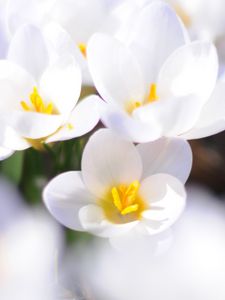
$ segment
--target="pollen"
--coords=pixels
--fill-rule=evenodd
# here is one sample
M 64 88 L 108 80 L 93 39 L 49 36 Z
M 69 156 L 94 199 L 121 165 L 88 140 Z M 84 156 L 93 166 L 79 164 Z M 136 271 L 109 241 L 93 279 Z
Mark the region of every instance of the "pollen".
M 50 102 L 47 104 L 46 105 L 38 92 L 37 87 L 34 87 L 32 92 L 29 97 L 30 101 L 30 104 L 28 104 L 24 101 L 21 101 L 20 103 L 24 111 L 31 111 L 46 114 L 53 114 L 54 107 L 52 102 Z
M 69 130 L 73 130 L 74 128 L 74 127 L 72 123 L 67 123 L 67 129 Z
M 86 47 L 87 46 L 83 43 L 79 43 L 78 46 L 80 50 L 80 51 L 83 55 L 86 59 L 87 54 Z

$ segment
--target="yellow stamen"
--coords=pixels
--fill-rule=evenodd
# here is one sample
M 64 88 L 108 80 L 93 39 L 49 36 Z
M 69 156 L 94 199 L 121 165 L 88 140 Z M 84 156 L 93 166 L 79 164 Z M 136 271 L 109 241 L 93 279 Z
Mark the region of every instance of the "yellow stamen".
M 79 43 L 78 46 L 81 52 L 86 59 L 87 54 L 86 47 L 87 46 L 83 43 Z
M 133 204 L 135 205 L 131 205 L 127 207 L 121 211 L 121 214 L 124 215 L 134 212 L 136 212 L 137 211 L 139 207 L 138 204 Z
M 32 111 L 45 114 L 52 114 L 53 112 L 54 107 L 52 102 L 50 102 L 46 105 L 41 97 L 38 92 L 37 87 L 34 87 L 32 92 L 29 97 L 31 105 L 29 106 L 25 101 L 21 101 L 20 103 L 22 107 L 25 111 Z
M 45 112 L 47 114 L 52 114 L 53 108 L 53 104 L 51 101 L 47 106 Z
M 127 105 L 126 111 L 130 114 L 135 110 L 133 109 L 135 109 L 141 106 L 142 105 L 140 101 L 130 101 Z
M 113 186 L 112 191 L 113 202 L 117 209 L 120 211 L 123 209 L 122 204 L 119 193 L 116 187 L 114 187 Z
M 25 111 L 29 111 L 30 109 L 28 105 L 27 105 L 25 101 L 21 101 L 20 103 L 22 107 Z
M 145 99 L 142 102 L 138 101 L 134 101 L 132 100 L 126 103 L 126 108 L 125 106 L 126 111 L 130 114 L 137 108 L 153 102 L 159 99 L 159 96 L 157 94 L 157 85 L 154 83 L 153 82 L 150 86 L 149 92 Z
M 153 102 L 159 99 L 158 95 L 157 94 L 157 86 L 154 82 L 152 85 L 151 83 L 149 94 L 147 100 L 149 102 Z
M 140 184 L 138 181 L 133 181 L 126 189 L 125 185 L 121 185 L 117 188 L 118 187 L 113 187 L 111 191 L 114 205 L 119 211 L 122 215 L 125 215 L 137 211 L 139 207 L 139 203 L 135 203 Z

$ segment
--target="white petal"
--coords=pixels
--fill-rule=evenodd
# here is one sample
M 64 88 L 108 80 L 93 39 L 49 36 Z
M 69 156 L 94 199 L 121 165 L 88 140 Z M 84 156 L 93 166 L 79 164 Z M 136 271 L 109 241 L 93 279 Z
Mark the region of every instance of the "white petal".
M 174 50 L 184 44 L 187 35 L 185 30 L 176 14 L 167 4 L 160 1 L 155 2 L 146 6 L 135 21 L 137 26 L 132 30 L 134 33 L 131 42 L 131 47 L 138 58 L 144 72 L 146 81 L 149 85 L 152 82 L 156 82 L 159 70 L 166 59 Z
M 81 75 L 80 70 L 73 57 L 68 55 L 61 58 L 55 63 L 48 68 L 47 68 L 41 78 L 40 83 L 41 94 L 43 94 L 45 99 L 48 99 L 53 102 L 56 107 L 59 111 L 61 113 L 69 114 L 75 106 L 77 102 L 80 95 L 81 85 Z
M 14 152 L 13 150 L 3 147 L 0 146 L 0 161 L 6 159 L 11 156 Z
M 13 128 L 17 133 L 25 138 L 36 139 L 38 139 L 46 137 L 53 133 L 60 127 L 63 122 L 63 116 L 59 115 L 49 115 L 40 113 L 32 112 L 22 112 L 17 111 L 19 112 L 14 112 L 9 115 L 7 115 L 7 124 Z
M 6 148 L 14 150 L 24 150 L 30 147 L 30 145 L 24 138 L 17 134 L 17 132 L 10 127 L 5 125 L 6 124 L 1 124 L 0 137 L 2 147 L 3 146 Z
M 34 79 L 23 69 L 19 66 L 7 60 L 0 60 L 0 91 L 1 99 L 4 99 L 4 101 L 0 101 L 0 114 L 4 113 L 9 112 L 16 109 L 21 110 L 22 108 L 20 103 L 22 100 L 26 100 L 31 93 L 35 84 L 36 86 Z
M 182 139 L 176 138 L 163 138 L 154 142 L 143 144 L 136 145 L 142 159 L 143 169 L 143 173 L 142 178 L 145 178 L 151 175 L 159 173 L 166 173 L 178 178 L 181 182 L 185 183 L 189 176 L 191 170 L 192 164 L 192 152 L 190 147 L 188 143 Z
M 158 92 L 160 97 L 163 98 L 174 96 L 178 97 L 185 96 L 192 94 L 198 96 L 203 102 L 208 100 L 215 86 L 218 70 L 218 62 L 216 50 L 212 43 L 197 41 L 179 48 L 175 51 L 172 54 L 167 60 L 161 69 L 158 80 Z
M 220 132 L 225 130 L 225 100 L 224 102 L 225 96 L 225 82 L 222 81 L 217 83 L 216 87 L 210 99 L 204 106 L 202 110 L 198 120 L 192 129 L 186 133 L 181 136 L 182 138 L 193 139 L 201 138 L 209 136 Z
M 160 128 L 154 119 L 148 119 L 148 122 L 142 122 L 134 117 L 130 116 L 124 112 L 119 110 L 110 104 L 106 104 L 103 110 L 101 119 L 105 126 L 109 128 L 119 135 L 125 139 L 135 142 L 140 143 L 152 141 L 158 139 L 162 135 Z
M 142 172 L 142 166 L 141 159 L 138 152 L 133 144 L 123 140 L 109 130 L 107 129 L 101 129 L 92 135 L 87 144 L 84 150 L 82 160 L 82 172 L 85 183 L 90 191 L 99 197 L 103 197 L 107 191 L 115 185 L 121 184 L 129 184 L 135 180 L 139 180 Z
M 48 12 L 55 1 L 56 0 L 8 0 L 7 7 L 7 17 L 9 30 L 10 30 L 13 35 L 17 29 L 21 26 L 28 23 L 31 23 L 39 27 L 42 23 L 46 12 Z
M 67 227 L 76 230 L 83 230 L 79 220 L 79 212 L 80 208 L 86 205 L 94 200 L 84 185 L 81 174 L 81 172 L 75 171 L 71 171 L 59 175 L 50 181 L 45 188 L 43 193 L 43 197 L 45 204 L 52 215 L 61 223 Z
M 0 59 L 4 59 L 6 56 L 8 48 L 9 40 L 7 32 L 7 30 L 4 18 L 5 14 L 1 10 L 0 15 L 0 46 L 1 44 L 0 51 Z
M 59 130 L 53 135 L 48 138 L 46 142 L 48 143 L 50 142 L 66 140 L 78 137 L 84 135 L 90 131 L 96 126 L 99 121 L 100 117 L 100 111 L 99 107 L 102 101 L 98 96 L 90 96 L 80 101 L 72 112 L 66 124 Z
M 146 178 L 141 184 L 140 190 L 140 194 L 145 200 L 149 202 L 150 208 L 142 213 L 142 223 L 149 234 L 155 234 L 160 232 L 166 229 L 172 225 L 178 218 L 183 211 L 185 205 L 186 195 L 185 190 L 183 184 L 179 180 L 174 177 L 167 174 L 158 174 Z
M 87 43 L 88 40 L 93 33 L 98 32 L 106 31 L 108 21 L 109 17 L 111 19 L 106 6 L 105 0 L 75 0 L 66 0 L 62 1 L 57 1 L 53 11 L 52 10 L 52 15 L 55 21 L 59 23 L 66 29 L 73 39 L 75 43 Z
M 25 25 L 18 29 L 18 30 L 11 40 L 7 56 L 9 60 L 13 61 L 25 69 L 36 79 L 40 78 L 41 75 L 48 63 L 48 53 L 46 44 L 40 30 L 32 25 Z
M 203 105 L 201 101 L 193 95 L 188 96 L 168 99 L 164 101 L 161 99 L 150 104 L 136 109 L 133 113 L 136 119 L 148 125 L 149 121 L 157 126 L 161 132 L 161 136 L 176 136 L 181 134 L 192 128 L 198 119 Z
M 134 57 L 128 48 L 127 48 L 115 39 L 103 34 L 95 34 L 88 43 L 87 54 L 89 67 L 93 80 L 98 91 L 105 101 L 124 107 L 126 102 L 133 100 L 142 101 L 146 91 L 140 68 Z
M 98 236 L 103 237 L 109 237 L 118 236 L 125 233 L 130 231 L 133 227 L 137 225 L 139 221 L 136 221 L 124 224 L 114 224 L 107 221 L 102 210 L 99 206 L 90 204 L 80 209 L 79 214 L 80 221 L 84 229 L 89 232 Z
M 123 253 L 128 253 L 132 248 L 132 251 L 139 251 L 143 252 L 143 249 L 147 249 L 149 255 L 155 256 L 160 256 L 168 251 L 173 241 L 173 238 L 171 230 L 167 230 L 160 234 L 149 237 L 149 233 L 146 229 L 145 224 L 144 226 L 140 221 L 138 225 L 133 228 L 129 232 L 119 236 L 111 237 L 110 242 L 114 248 L 118 250 Z

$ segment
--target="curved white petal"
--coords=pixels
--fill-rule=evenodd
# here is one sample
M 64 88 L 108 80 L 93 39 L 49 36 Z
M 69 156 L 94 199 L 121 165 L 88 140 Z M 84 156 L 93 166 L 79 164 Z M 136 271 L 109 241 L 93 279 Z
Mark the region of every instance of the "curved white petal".
M 55 21 L 60 24 L 66 29 L 73 39 L 75 43 L 86 43 L 93 33 L 98 32 L 112 32 L 114 29 L 114 20 L 111 16 L 110 11 L 107 7 L 105 0 L 67 0 L 62 1 L 58 0 L 52 12 L 52 15 Z
M 11 110 L 22 109 L 20 102 L 27 99 L 29 95 L 30 95 L 32 91 L 34 86 L 36 85 L 34 79 L 30 76 L 31 75 L 19 66 L 8 60 L 0 60 L 0 100 L 1 98 L 0 105 L 0 114 L 13 111 Z
M 209 101 L 205 104 L 197 121 L 193 128 L 189 131 L 180 136 L 183 138 L 192 139 L 202 138 L 209 136 L 220 132 L 225 130 L 225 100 L 224 102 L 225 96 L 225 82 L 220 80 L 217 84 L 215 89 Z
M 17 133 L 25 138 L 34 139 L 38 139 L 46 137 L 53 133 L 60 127 L 63 122 L 63 116 L 59 115 L 49 115 L 40 113 L 32 112 L 22 112 L 17 111 L 19 112 L 14 112 L 9 115 L 6 116 L 7 122 L 7 124 L 13 128 Z
M 131 143 L 123 140 L 109 130 L 107 129 L 101 129 L 92 135 L 87 144 L 84 150 L 82 160 L 82 173 L 85 184 L 92 193 L 99 197 L 103 197 L 109 190 L 112 186 L 120 184 L 130 184 L 132 181 L 140 179 L 142 171 L 142 165 L 140 156 L 134 145 Z
M 81 75 L 79 67 L 71 55 L 67 55 L 60 58 L 59 60 L 45 70 L 40 80 L 40 89 L 45 99 L 52 101 L 60 113 L 65 114 L 69 114 L 75 106 L 77 102 L 80 95 L 81 87 Z
M 96 34 L 89 40 L 87 51 L 87 55 L 89 67 L 94 83 L 98 91 L 105 101 L 113 104 L 122 106 L 124 109 L 127 102 L 133 100 L 142 101 L 146 91 L 140 68 L 135 58 L 127 47 L 119 42 L 118 40 L 103 34 Z
M 160 232 L 166 229 L 172 225 L 178 218 L 183 211 L 185 205 L 186 197 L 186 193 L 183 184 L 179 180 L 174 177 L 167 174 L 157 174 L 146 178 L 141 184 L 140 190 L 140 194 L 145 200 L 149 202 L 150 208 L 142 213 L 142 223 L 146 229 L 146 233 L 155 234 Z
M 160 99 L 150 104 L 136 109 L 133 114 L 138 121 L 148 124 L 150 122 L 154 124 L 154 122 L 161 132 L 161 136 L 168 136 L 168 137 L 180 135 L 181 134 L 192 128 L 198 119 L 203 105 L 201 101 L 193 95 L 188 95 L 190 96 L 167 99 L 164 101 Z
M 0 146 L 0 161 L 6 159 L 11 156 L 14 152 L 13 150 L 3 147 Z
M 101 119 L 105 126 L 109 128 L 119 135 L 123 137 L 124 139 L 139 143 L 147 142 L 155 140 L 162 136 L 162 132 L 160 126 L 156 123 L 154 119 L 148 119 L 148 122 L 142 122 L 134 117 L 130 116 L 126 113 L 117 109 L 109 104 L 106 104 L 103 110 L 102 109 L 102 114 Z
M 84 99 L 75 107 L 70 116 L 66 124 L 59 130 L 53 135 L 49 137 L 46 141 L 47 143 L 57 141 L 67 140 L 81 136 L 89 132 L 96 126 L 99 121 L 100 117 L 100 108 L 102 100 L 97 96 L 92 95 Z
M 174 51 L 164 64 L 160 72 L 158 80 L 158 93 L 161 98 L 186 96 L 192 94 L 200 98 L 200 100 L 204 102 L 208 100 L 215 86 L 218 70 L 218 60 L 215 47 L 210 43 L 201 41 L 197 41 L 181 47 Z
M 76 230 L 83 230 L 79 220 L 79 212 L 80 208 L 86 205 L 94 200 L 86 188 L 84 184 L 82 179 L 81 172 L 77 171 L 71 171 L 59 175 L 51 180 L 45 188 L 43 194 L 43 199 L 45 204 L 52 215 L 61 223 L 67 227 Z
M 6 124 L 1 124 L 0 137 L 2 147 L 3 146 L 6 148 L 14 150 L 24 150 L 30 147 L 30 144 L 14 130 L 10 127 L 5 125 Z
M 153 142 L 144 144 L 140 144 L 136 146 L 142 158 L 143 170 L 142 178 L 145 178 L 151 175 L 159 173 L 166 173 L 178 178 L 181 182 L 185 183 L 188 178 L 189 177 L 192 165 L 192 152 L 189 144 L 185 141 L 181 139 L 177 138 L 163 138 Z
M 30 73 L 35 79 L 39 79 L 42 73 L 46 67 L 48 63 L 48 53 L 46 44 L 41 32 L 38 28 L 32 25 L 25 25 L 19 28 L 11 40 L 8 52 L 7 58 L 12 61 L 16 63 L 22 67 Z
M 82 225 L 83 228 L 87 231 L 98 236 L 103 237 L 109 237 L 118 236 L 128 232 L 134 227 L 138 224 L 139 221 L 129 222 L 131 223 L 119 224 L 114 224 L 107 221 L 102 210 L 99 206 L 91 204 L 88 205 L 80 209 L 79 214 L 80 221 Z
M 131 46 L 141 65 L 145 75 L 146 83 L 156 82 L 159 70 L 169 55 L 177 48 L 185 44 L 187 34 L 178 17 L 171 7 L 164 2 L 160 1 L 155 1 L 145 7 L 144 7 L 139 15 L 137 20 L 135 20 L 136 25 L 133 30 L 133 35 L 131 39 Z

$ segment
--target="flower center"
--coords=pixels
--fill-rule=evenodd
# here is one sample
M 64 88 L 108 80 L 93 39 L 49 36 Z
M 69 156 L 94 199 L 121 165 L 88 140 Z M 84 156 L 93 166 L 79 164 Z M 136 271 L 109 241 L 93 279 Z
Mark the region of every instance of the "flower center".
M 130 114 L 137 108 L 144 105 L 151 103 L 158 100 L 159 98 L 157 94 L 157 85 L 154 83 L 153 82 L 150 86 L 149 92 L 147 96 L 143 102 L 137 101 L 129 101 L 126 108 L 127 112 Z
M 87 51 L 86 46 L 84 43 L 79 43 L 78 46 L 80 50 L 81 54 L 82 53 L 85 58 L 86 58 L 87 54 L 87 53 L 86 49 Z
M 107 219 L 116 224 L 121 223 L 125 223 L 141 219 L 141 214 L 144 210 L 148 208 L 148 206 L 145 202 L 139 195 L 140 181 L 133 181 L 130 185 L 120 184 L 117 186 L 113 186 L 104 198 L 104 199 L 100 201 L 100 204 L 103 209 Z
M 136 201 L 138 191 L 140 184 L 138 181 L 135 181 L 132 183 L 127 187 L 124 185 L 120 185 L 117 187 L 113 187 L 111 191 L 113 200 L 113 203 L 118 210 L 121 214 L 121 215 L 125 215 L 138 210 L 139 206 L 139 205 Z
M 21 101 L 20 103 L 24 111 L 31 111 L 46 114 L 57 114 L 56 109 L 55 110 L 52 102 L 50 102 L 47 104 L 46 105 L 38 92 L 37 87 L 34 87 L 32 92 L 29 97 L 30 101 L 30 104 L 27 104 L 25 101 Z

